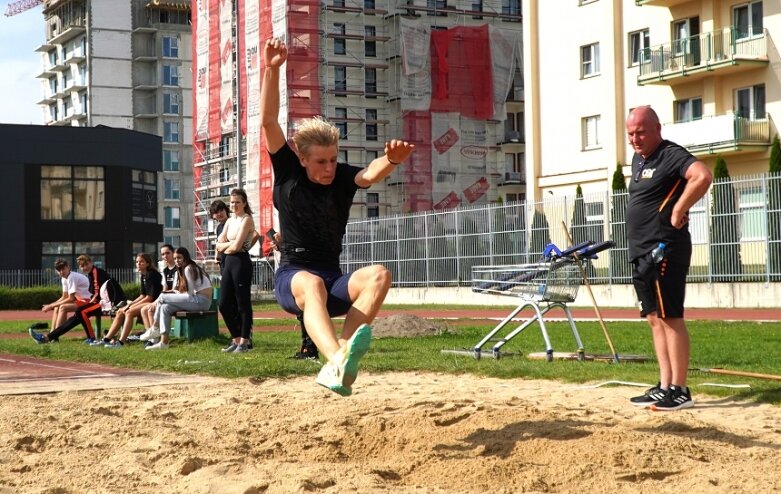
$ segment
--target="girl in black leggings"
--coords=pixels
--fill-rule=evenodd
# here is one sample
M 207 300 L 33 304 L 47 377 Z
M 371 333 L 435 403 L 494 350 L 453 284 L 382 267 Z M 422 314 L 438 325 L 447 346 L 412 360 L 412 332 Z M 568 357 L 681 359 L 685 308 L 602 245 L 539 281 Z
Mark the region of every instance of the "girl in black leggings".
M 252 320 L 251 287 L 253 268 L 248 251 L 257 240 L 257 235 L 252 217 L 252 212 L 247 202 L 246 192 L 241 189 L 233 189 L 230 195 L 230 206 L 233 216 L 227 220 L 224 228 L 217 241 L 216 248 L 222 255 L 222 261 L 219 308 L 226 325 L 232 337 L 232 341 L 227 347 L 223 348 L 223 352 L 246 353 L 249 349 Z

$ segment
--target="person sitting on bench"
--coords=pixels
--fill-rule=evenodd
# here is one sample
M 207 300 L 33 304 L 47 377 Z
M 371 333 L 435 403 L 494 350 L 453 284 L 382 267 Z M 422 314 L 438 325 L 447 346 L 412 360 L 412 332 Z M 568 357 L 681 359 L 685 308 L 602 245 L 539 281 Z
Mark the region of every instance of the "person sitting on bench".
M 116 311 L 111 328 L 104 338 L 94 345 L 117 349 L 120 348 L 126 343 L 135 322 L 145 307 L 154 303 L 162 291 L 162 276 L 155 267 L 149 254 L 139 253 L 136 258 L 136 268 L 141 276 L 141 287 L 139 296 L 125 306 Z M 122 328 L 119 338 L 113 339 Z
M 157 298 L 153 325 L 140 337 L 141 341 L 160 338 L 159 342 L 146 347 L 146 350 L 160 350 L 169 348 L 170 331 L 173 315 L 179 311 L 207 311 L 212 303 L 213 291 L 211 281 L 207 273 L 197 264 L 192 259 L 188 250 L 182 246 L 174 250 L 174 260 L 177 267 L 175 282 L 175 293 L 163 293 Z

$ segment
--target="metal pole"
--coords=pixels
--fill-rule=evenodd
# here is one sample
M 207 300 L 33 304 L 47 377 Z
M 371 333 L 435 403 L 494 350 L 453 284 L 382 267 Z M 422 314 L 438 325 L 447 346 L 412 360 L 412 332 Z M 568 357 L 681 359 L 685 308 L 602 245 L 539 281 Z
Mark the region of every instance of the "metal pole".
M 242 155 L 241 132 L 241 85 L 240 76 L 241 66 L 244 62 L 245 58 L 242 53 L 240 44 L 241 36 L 239 29 L 240 10 L 238 0 L 234 0 L 235 22 L 235 44 L 236 48 L 235 52 L 236 56 L 234 73 L 236 113 L 235 114 L 236 120 L 235 124 L 236 146 L 236 188 L 242 188 L 241 159 Z

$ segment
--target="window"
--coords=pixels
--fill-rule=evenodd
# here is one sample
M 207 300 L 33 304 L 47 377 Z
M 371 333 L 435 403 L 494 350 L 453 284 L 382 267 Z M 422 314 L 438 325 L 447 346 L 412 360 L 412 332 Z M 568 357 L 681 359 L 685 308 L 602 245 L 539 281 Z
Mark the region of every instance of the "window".
M 432 16 L 447 16 L 447 12 L 438 12 L 438 10 L 447 9 L 447 0 L 426 0 L 427 8 L 432 10 L 427 13 L 427 15 Z
M 139 253 L 146 253 L 151 255 L 152 259 L 156 259 L 157 245 L 154 243 L 136 242 L 132 242 L 131 246 L 131 250 L 133 253 L 133 263 L 135 260 L 135 256 Z
M 690 208 L 688 217 L 689 221 L 689 228 L 691 239 L 693 244 L 707 244 L 708 242 L 709 231 L 708 216 L 706 210 L 707 199 L 701 199 Z
M 180 158 L 179 151 L 173 150 L 163 150 L 163 171 L 179 171 L 179 164 Z
M 157 178 L 156 173 L 149 171 L 133 169 L 131 172 L 131 221 L 156 224 L 158 223 L 157 201 Z
M 738 117 L 747 118 L 751 120 L 766 118 L 765 105 L 765 85 L 761 84 L 750 87 L 737 89 L 735 92 L 735 112 Z
M 601 143 L 599 133 L 600 115 L 584 117 L 582 120 L 582 143 L 583 141 L 582 149 L 585 150 L 596 149 L 601 147 Z
M 370 57 L 376 57 L 376 40 L 374 39 L 376 36 L 376 26 L 365 26 L 365 40 L 364 44 L 365 52 L 365 56 Z
M 367 98 L 376 98 L 377 90 L 377 74 L 376 68 L 365 68 L 365 90 Z
M 699 63 L 699 20 L 698 16 L 673 22 L 672 26 L 673 30 L 672 36 L 673 40 L 672 47 L 672 54 L 676 56 L 681 55 L 687 55 L 685 63 L 689 65 L 695 65 Z
M 180 207 L 164 207 L 164 228 L 180 228 Z
M 334 66 L 334 88 L 338 96 L 346 96 L 345 91 L 346 93 L 347 88 L 346 79 L 346 66 Z
M 333 0 L 333 6 L 336 7 L 345 7 L 345 1 L 343 0 Z
M 164 235 L 163 242 L 172 245 L 176 247 L 181 245 L 181 239 L 179 235 Z
M 163 122 L 164 130 L 163 142 L 170 143 L 179 143 L 179 122 Z
M 347 124 L 346 120 L 347 116 L 347 108 L 335 108 L 335 115 L 334 124 L 339 131 L 340 135 L 340 139 L 347 139 Z
M 638 31 L 629 34 L 629 66 L 636 66 L 643 60 L 649 59 L 650 39 L 649 29 Z
M 507 112 L 504 126 L 505 132 L 503 143 L 520 143 L 524 142 L 524 112 Z
M 601 202 L 584 202 L 584 208 L 586 224 L 586 238 L 597 243 L 604 241 L 604 204 Z
M 338 153 L 337 158 L 337 162 L 340 163 L 349 163 L 349 158 L 348 151 L 346 150 L 339 150 Z
M 375 109 L 366 109 L 366 140 L 371 141 L 378 141 L 378 136 L 377 110 Z
M 767 214 L 765 209 L 766 199 L 761 189 L 757 188 L 739 190 L 740 227 L 741 241 L 753 241 L 760 240 L 764 241 L 767 237 Z
M 502 14 L 510 16 L 517 17 L 513 19 L 506 19 L 506 21 L 513 22 L 521 22 L 520 15 L 521 17 L 521 0 L 502 0 Z
M 374 150 L 367 150 L 366 153 L 366 164 L 370 164 L 373 160 L 377 159 L 379 155 L 378 151 Z
M 55 166 L 43 165 L 41 169 L 41 220 L 103 220 L 105 216 L 105 183 L 103 167 L 76 166 Z
M 58 107 L 56 103 L 49 105 L 49 111 L 50 121 L 54 121 L 58 120 Z
M 163 85 L 168 86 L 179 86 L 179 67 L 177 66 L 163 64 Z
M 173 93 L 163 93 L 163 113 L 170 114 L 179 114 L 179 94 Z
M 675 102 L 675 122 L 686 122 L 694 120 L 698 120 L 702 118 L 702 98 L 691 98 L 684 100 L 679 100 Z
M 58 81 L 56 77 L 49 79 L 49 82 L 50 96 L 54 96 L 58 91 Z
M 520 176 L 516 178 L 519 181 L 525 180 L 525 153 L 505 153 L 505 173 L 519 174 Z
M 346 54 L 346 39 L 342 36 L 346 36 L 346 28 L 345 24 L 341 23 L 335 23 L 333 29 L 332 33 L 334 36 L 334 54 L 341 55 Z
M 164 178 L 164 194 L 165 199 L 170 200 L 180 200 L 180 183 L 178 179 Z
M 366 204 L 367 202 L 367 218 L 379 218 L 379 193 L 367 193 Z
M 56 259 L 63 258 L 68 262 L 71 269 L 78 270 L 78 265 L 76 261 L 77 256 L 83 254 L 89 255 L 97 266 L 105 268 L 105 260 L 106 250 L 104 242 L 76 242 L 59 241 L 55 242 L 41 242 L 42 251 L 41 268 L 45 270 L 51 270 L 53 276 L 57 276 L 54 272 L 54 263 Z
M 758 0 L 733 7 L 733 24 L 735 31 L 735 39 L 737 40 L 749 38 L 753 36 L 759 36 L 763 34 L 763 18 L 762 1 Z
M 169 58 L 179 58 L 178 38 L 173 36 L 163 36 L 163 51 L 162 56 Z
M 376 8 L 375 5 L 375 0 L 364 0 L 364 8 L 368 10 L 373 10 Z
M 471 7 L 471 11 L 474 12 L 483 12 L 483 1 L 481 0 L 472 0 Z M 483 16 L 477 15 L 475 15 L 471 18 L 476 19 L 483 19 Z
M 581 47 L 581 77 L 584 78 L 598 75 L 600 70 L 599 53 L 599 46 L 598 42 L 593 44 L 584 46 Z

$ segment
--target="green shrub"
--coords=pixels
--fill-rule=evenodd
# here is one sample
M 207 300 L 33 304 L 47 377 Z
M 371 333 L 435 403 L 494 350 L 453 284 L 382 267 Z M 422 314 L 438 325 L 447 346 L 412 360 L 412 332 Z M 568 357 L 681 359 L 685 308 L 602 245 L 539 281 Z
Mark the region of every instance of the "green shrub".
M 0 310 L 39 310 L 44 305 L 58 299 L 61 295 L 61 286 L 40 286 L 25 288 L 13 288 L 0 286 Z M 124 291 L 128 300 L 132 300 L 139 296 L 140 290 L 140 285 L 133 283 L 121 285 Z

